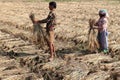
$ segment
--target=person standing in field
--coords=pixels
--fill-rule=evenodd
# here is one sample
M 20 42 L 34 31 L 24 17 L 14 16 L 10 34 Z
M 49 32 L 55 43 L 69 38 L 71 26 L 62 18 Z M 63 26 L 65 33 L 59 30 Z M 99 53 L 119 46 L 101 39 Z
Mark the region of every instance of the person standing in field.
M 108 33 L 107 29 L 108 25 L 108 21 L 107 17 L 109 17 L 108 14 L 107 10 L 105 9 L 101 9 L 99 12 L 99 17 L 100 17 L 95 25 L 96 26 L 98 27 L 94 27 L 94 29 L 98 29 L 98 37 L 97 35 L 99 46 L 100 44 L 100 51 L 101 49 L 104 53 L 108 53 Z
M 46 38 L 48 36 L 47 42 L 49 47 L 50 52 L 50 56 L 49 60 L 52 61 L 54 59 L 55 53 L 54 40 L 54 32 L 56 24 L 56 17 L 55 10 L 57 6 L 56 2 L 52 1 L 50 2 L 49 3 L 49 10 L 50 10 L 48 15 L 47 18 L 46 18 L 42 20 L 35 20 L 34 16 L 32 15 L 29 16 L 33 23 L 37 23 L 41 24 L 42 23 L 46 23 L 46 31 L 47 35 Z

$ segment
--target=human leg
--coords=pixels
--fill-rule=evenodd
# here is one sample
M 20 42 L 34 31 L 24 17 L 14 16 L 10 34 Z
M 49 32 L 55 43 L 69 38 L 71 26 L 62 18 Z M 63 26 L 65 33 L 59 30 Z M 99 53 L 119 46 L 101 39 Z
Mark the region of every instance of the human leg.
M 107 53 L 108 51 L 108 36 L 106 31 L 104 31 L 101 33 L 102 39 L 101 38 L 102 45 L 102 49 L 104 53 Z
M 99 51 L 103 50 L 102 49 L 101 37 L 101 33 L 99 31 L 97 37 L 97 38 L 99 45 Z
M 53 60 L 55 53 L 54 40 L 54 32 L 53 31 L 49 31 L 49 44 L 50 54 L 50 58 L 52 58 Z

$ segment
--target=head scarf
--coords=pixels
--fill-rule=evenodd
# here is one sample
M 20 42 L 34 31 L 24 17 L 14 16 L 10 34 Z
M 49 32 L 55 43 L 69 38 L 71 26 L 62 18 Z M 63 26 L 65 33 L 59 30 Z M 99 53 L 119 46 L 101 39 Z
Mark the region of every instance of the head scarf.
M 104 15 L 105 13 L 106 17 L 109 17 L 108 13 L 106 9 L 101 9 L 99 12 L 99 14 Z

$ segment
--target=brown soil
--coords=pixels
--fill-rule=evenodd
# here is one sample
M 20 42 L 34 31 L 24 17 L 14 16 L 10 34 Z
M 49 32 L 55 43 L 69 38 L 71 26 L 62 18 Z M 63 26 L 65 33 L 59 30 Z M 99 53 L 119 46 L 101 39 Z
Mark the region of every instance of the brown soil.
M 40 46 L 33 43 L 33 27 L 32 23 L 29 18 L 29 14 L 31 11 L 35 13 L 36 17 L 36 18 L 41 19 L 45 17 L 47 15 L 48 11 L 48 3 L 46 2 L 25 2 L 20 1 L 18 2 L 17 0 L 13 1 L 9 0 L 9 1 L 10 2 L 1 0 L 0 3 L 0 17 L 1 15 L 0 22 L 0 79 L 3 80 L 120 80 L 120 50 L 119 43 L 120 45 L 119 22 L 119 14 L 120 8 L 118 2 L 114 2 L 114 1 L 107 2 L 97 1 L 93 4 L 92 0 L 91 2 L 58 2 L 58 7 L 56 11 L 58 16 L 58 25 L 55 31 L 56 35 L 55 47 L 56 45 L 56 58 L 52 61 L 50 63 L 48 59 L 49 55 L 49 51 L 48 53 L 46 49 L 41 48 Z M 90 18 L 98 18 L 97 11 L 102 8 L 106 8 L 109 12 L 111 17 L 110 16 L 109 27 L 109 40 L 110 50 L 109 55 L 105 55 L 102 53 L 94 52 L 94 53 L 87 50 L 87 42 L 88 26 L 89 26 L 88 22 Z

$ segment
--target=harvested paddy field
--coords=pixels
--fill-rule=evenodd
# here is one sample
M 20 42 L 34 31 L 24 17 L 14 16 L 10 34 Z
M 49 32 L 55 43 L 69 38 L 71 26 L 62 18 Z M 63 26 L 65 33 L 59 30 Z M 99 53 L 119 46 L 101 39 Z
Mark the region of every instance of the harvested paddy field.
M 56 57 L 53 61 L 49 62 L 48 58 L 49 56 L 49 52 L 47 52 L 46 48 L 41 48 L 39 44 L 35 44 L 34 41 L 33 29 L 33 25 L 29 18 L 29 14 L 32 12 L 35 13 L 35 17 L 38 19 L 42 19 L 46 18 L 49 11 L 48 6 L 48 2 L 38 1 L 27 1 L 9 0 L 3 1 L 5 0 L 0 0 L 0 79 L 3 80 L 120 80 L 120 18 L 119 20 L 120 16 L 119 14 L 120 10 L 120 5 L 119 1 L 93 1 L 63 2 L 58 2 L 57 9 L 56 8 L 57 18 L 57 26 L 55 30 L 55 41 L 56 53 Z M 105 55 L 102 53 L 94 52 L 94 53 L 87 50 L 88 46 L 87 47 L 88 36 L 89 24 L 89 20 L 90 18 L 98 20 L 97 19 L 99 18 L 98 13 L 99 9 L 107 9 L 110 17 L 109 18 L 109 25 L 108 29 L 109 33 L 109 46 L 110 50 L 109 55 Z M 45 25 L 41 26 L 45 27 Z

